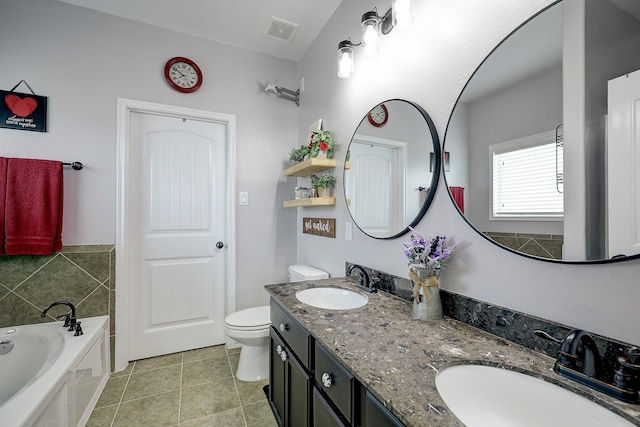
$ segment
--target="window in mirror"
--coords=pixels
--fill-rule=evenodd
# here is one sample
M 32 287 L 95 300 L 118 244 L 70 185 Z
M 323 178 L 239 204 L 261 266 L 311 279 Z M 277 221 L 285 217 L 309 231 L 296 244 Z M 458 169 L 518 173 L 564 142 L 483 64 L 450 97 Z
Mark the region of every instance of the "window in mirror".
M 492 219 L 552 219 L 560 220 L 563 216 L 563 195 L 559 190 L 557 177 L 555 133 L 551 132 L 532 137 L 489 146 L 492 159 Z

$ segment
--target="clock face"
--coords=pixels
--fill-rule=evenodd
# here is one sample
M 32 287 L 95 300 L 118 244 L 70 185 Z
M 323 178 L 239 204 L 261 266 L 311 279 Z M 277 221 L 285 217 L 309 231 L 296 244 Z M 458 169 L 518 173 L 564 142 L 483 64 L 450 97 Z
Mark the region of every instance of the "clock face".
M 377 127 L 381 127 L 381 126 L 385 125 L 388 119 L 388 110 L 384 104 L 380 104 L 374 108 L 368 113 L 368 118 L 371 124 Z
M 166 79 L 170 86 L 179 91 L 185 93 L 195 92 L 201 85 L 203 80 L 201 71 L 195 62 L 183 57 L 176 57 L 171 59 L 165 64 L 164 73 Z

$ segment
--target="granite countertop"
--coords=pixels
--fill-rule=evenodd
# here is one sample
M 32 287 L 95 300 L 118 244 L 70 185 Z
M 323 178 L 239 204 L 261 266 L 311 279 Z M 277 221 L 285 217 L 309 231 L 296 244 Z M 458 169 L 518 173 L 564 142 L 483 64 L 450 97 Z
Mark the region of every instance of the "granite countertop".
M 465 426 L 448 408 L 437 391 L 434 381 L 438 371 L 450 366 L 461 364 L 480 364 L 500 367 L 526 373 L 564 387 L 602 405 L 640 427 L 640 405 L 626 404 L 559 376 L 551 370 L 555 359 L 449 318 L 433 322 L 414 320 L 411 315 L 411 303 L 382 291 L 368 295 L 370 301 L 364 307 L 350 310 L 335 310 L 319 309 L 300 302 L 294 295 L 300 290 L 316 287 L 334 287 L 355 290 L 355 279 L 341 277 L 302 282 L 268 285 L 264 288 L 311 333 L 314 338 L 318 341 L 407 426 Z

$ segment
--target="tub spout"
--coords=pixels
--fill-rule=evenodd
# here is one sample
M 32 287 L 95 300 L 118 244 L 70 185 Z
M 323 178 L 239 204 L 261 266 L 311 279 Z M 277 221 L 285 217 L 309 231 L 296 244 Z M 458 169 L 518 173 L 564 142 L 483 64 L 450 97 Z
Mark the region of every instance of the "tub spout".
M 68 323 L 66 320 L 64 326 L 69 326 L 69 331 L 75 331 L 76 329 L 77 318 L 76 317 L 76 311 L 74 306 L 72 303 L 65 301 L 59 301 L 51 304 L 41 312 L 41 317 L 45 317 L 47 312 L 53 307 L 59 305 L 65 305 L 69 307 L 71 311 L 71 315 L 68 319 Z

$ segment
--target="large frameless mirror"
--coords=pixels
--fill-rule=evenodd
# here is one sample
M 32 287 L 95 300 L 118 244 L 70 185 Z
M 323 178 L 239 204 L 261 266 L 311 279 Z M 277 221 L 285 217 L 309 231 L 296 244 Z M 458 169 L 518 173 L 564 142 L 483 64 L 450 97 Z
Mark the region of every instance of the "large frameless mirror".
M 406 100 L 392 99 L 377 105 L 362 119 L 351 140 L 345 165 L 344 191 L 349 213 L 358 228 L 371 237 L 379 239 L 394 239 L 408 232 L 408 227 L 416 225 L 424 215 L 433 199 L 438 182 L 441 158 L 439 139 L 431 118 L 419 105 Z
M 632 154 L 640 148 L 640 142 L 623 141 L 612 133 L 612 119 L 632 114 L 620 110 L 617 104 L 631 106 L 631 98 L 617 102 L 613 86 L 623 83 L 632 98 L 640 96 L 640 55 L 640 3 L 620 0 L 567 0 L 554 4 L 539 13 L 507 37 L 481 64 L 462 91 L 448 124 L 443 150 L 447 163 L 444 167 L 444 175 L 452 200 L 466 220 L 482 235 L 510 250 L 537 258 L 575 262 L 602 262 L 609 259 L 622 259 L 640 254 L 640 234 L 632 232 L 640 222 L 640 193 L 632 190 L 640 181 L 632 171 L 640 167 L 640 159 Z M 635 83 L 629 83 L 633 74 L 638 75 Z

